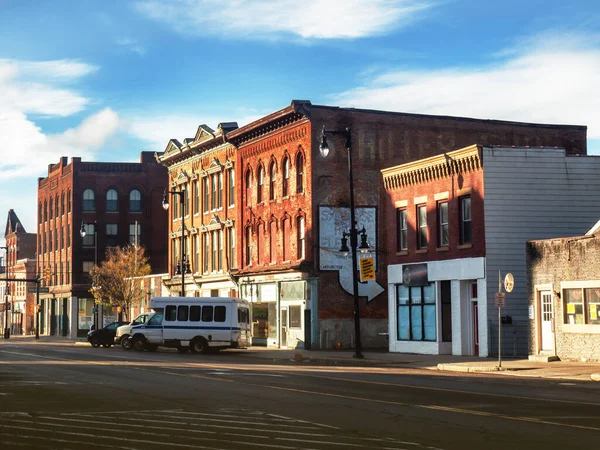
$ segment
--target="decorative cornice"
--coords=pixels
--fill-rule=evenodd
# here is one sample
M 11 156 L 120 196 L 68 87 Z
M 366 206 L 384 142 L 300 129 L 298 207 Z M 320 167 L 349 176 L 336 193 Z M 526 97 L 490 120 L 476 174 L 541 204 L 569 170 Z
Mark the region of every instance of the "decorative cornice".
M 480 146 L 474 145 L 462 149 L 413 162 L 381 170 L 383 177 L 385 189 L 388 190 L 398 189 L 404 187 L 429 182 L 438 179 L 444 178 L 463 173 L 473 172 L 479 170 L 483 167 L 483 161 Z

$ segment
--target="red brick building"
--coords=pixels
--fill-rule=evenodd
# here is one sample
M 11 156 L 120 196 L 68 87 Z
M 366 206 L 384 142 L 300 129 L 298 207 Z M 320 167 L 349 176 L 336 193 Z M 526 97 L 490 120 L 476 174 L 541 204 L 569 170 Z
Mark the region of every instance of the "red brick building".
M 36 257 L 36 233 L 27 233 L 14 210 L 9 209 L 5 230 L 5 252 L 6 257 L 2 277 L 4 281 L 0 280 L 0 289 L 3 293 L 0 305 L 2 330 L 10 329 L 10 334 L 27 334 L 34 325 L 34 294 L 28 293 L 27 288 L 35 287 L 35 283 L 16 282 L 4 280 L 35 279 Z
M 340 238 L 350 225 L 348 218 L 350 202 L 347 152 L 342 137 L 331 136 L 329 140 L 331 151 L 327 158 L 320 155 L 319 146 L 322 129 L 338 131 L 349 127 L 352 143 L 355 202 L 359 229 L 365 227 L 376 264 L 376 280 L 360 285 L 362 342 L 364 347 L 386 346 L 385 335 L 388 330 L 388 304 L 386 296 L 388 256 L 385 243 L 394 238 L 394 231 L 388 229 L 387 195 L 380 172 L 383 168 L 418 160 L 479 142 L 493 144 L 563 146 L 569 154 L 586 154 L 586 128 L 579 126 L 546 125 L 364 110 L 313 105 L 307 101 L 293 101 L 291 105 L 242 127 L 221 132 L 217 140 L 228 148 L 229 160 L 235 167 L 234 192 L 235 216 L 229 216 L 236 233 L 235 245 L 223 245 L 237 256 L 237 261 L 223 268 L 223 278 L 230 278 L 232 291 L 253 302 L 254 343 L 285 347 L 332 347 L 339 342 L 346 348 L 354 345 L 353 297 L 351 264 L 339 255 Z M 171 146 L 163 156 L 171 160 L 170 172 L 184 170 L 183 158 L 195 152 L 202 155 L 202 144 L 195 139 L 188 139 L 183 144 Z M 171 238 L 175 242 L 181 229 L 172 219 Z M 200 273 L 194 279 L 194 285 L 204 286 L 205 275 Z M 170 257 L 172 268 L 177 260 Z
M 117 313 L 110 307 L 99 308 L 94 315 L 94 300 L 89 291 L 91 287 L 88 273 L 93 266 L 102 262 L 107 248 L 136 243 L 145 247 L 153 273 L 164 273 L 166 269 L 167 222 L 161 206 L 162 194 L 167 185 L 167 171 L 155 161 L 152 152 L 142 152 L 138 163 L 86 162 L 74 157 L 69 164 L 65 156 L 56 164 L 48 166 L 48 176 L 38 180 L 38 274 L 50 273 L 50 280 L 45 283 L 50 292 L 41 296 L 41 315 L 40 332 L 44 334 L 70 336 L 84 335 L 95 321 L 102 325 L 115 320 Z M 85 237 L 81 236 L 82 227 L 85 231 Z

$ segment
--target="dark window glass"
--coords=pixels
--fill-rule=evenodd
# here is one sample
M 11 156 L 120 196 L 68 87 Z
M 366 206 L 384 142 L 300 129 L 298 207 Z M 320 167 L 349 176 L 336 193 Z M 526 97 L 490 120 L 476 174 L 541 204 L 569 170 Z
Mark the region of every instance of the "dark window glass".
M 140 212 L 141 210 L 141 193 L 139 190 L 135 189 L 130 192 L 129 199 L 129 207 L 131 212 Z
M 228 178 L 229 186 L 229 206 L 233 206 L 235 203 L 235 173 L 233 168 L 229 170 L 229 174 Z
M 452 330 L 451 307 L 451 282 L 447 280 L 440 283 L 441 293 L 442 322 L 442 341 L 447 342 L 452 342 Z
M 302 153 L 297 154 L 296 165 L 296 192 L 301 194 L 304 190 L 303 184 L 304 176 L 304 161 Z
M 164 312 L 165 320 L 166 321 L 175 321 L 177 316 L 177 307 L 174 305 L 167 305 L 165 309 L 165 314 Z
M 425 204 L 417 207 L 418 230 L 417 231 L 417 242 L 418 248 L 427 248 L 427 213 Z
M 396 290 L 397 300 L 397 340 L 432 341 L 436 341 L 436 315 L 435 292 L 434 283 L 424 286 L 410 287 L 402 285 L 398 285 Z
M 465 197 L 461 197 L 460 202 L 460 224 L 461 234 L 460 243 L 463 244 L 471 243 L 472 241 L 471 209 L 471 199 L 470 195 Z
M 187 321 L 188 319 L 188 306 L 186 305 L 179 305 L 177 311 L 177 320 L 180 321 Z
M 259 166 L 257 173 L 257 202 L 260 203 L 263 201 L 263 189 L 264 177 L 263 170 L 262 166 Z
M 202 307 L 202 321 L 205 322 L 212 322 L 213 320 L 213 306 L 208 306 L 208 305 Z
M 290 328 L 301 328 L 301 306 L 297 305 L 298 306 L 290 306 L 289 309 L 289 324 Z
M 194 306 L 190 306 L 189 316 L 189 320 L 192 321 L 196 322 L 200 321 L 200 317 L 201 307 L 196 305 L 192 305 Z
M 214 321 L 217 322 L 225 322 L 226 316 L 226 307 L 224 306 L 216 306 L 214 309 Z
M 397 209 L 397 251 L 402 251 L 407 250 L 408 246 L 407 239 L 407 213 L 406 209 Z
M 114 189 L 109 189 L 111 190 L 107 191 L 106 198 L 106 211 L 111 212 L 116 212 L 118 209 L 118 195 L 116 190 Z
M 96 207 L 95 202 L 95 195 L 94 191 L 90 189 L 86 189 L 83 193 L 83 210 L 84 212 L 95 211 Z
M 286 157 L 283 162 L 283 170 L 282 191 L 282 196 L 286 198 L 289 194 L 289 158 Z
M 438 247 L 449 246 L 449 236 L 448 213 L 448 202 L 442 202 L 438 204 L 438 221 L 439 225 L 438 238 Z

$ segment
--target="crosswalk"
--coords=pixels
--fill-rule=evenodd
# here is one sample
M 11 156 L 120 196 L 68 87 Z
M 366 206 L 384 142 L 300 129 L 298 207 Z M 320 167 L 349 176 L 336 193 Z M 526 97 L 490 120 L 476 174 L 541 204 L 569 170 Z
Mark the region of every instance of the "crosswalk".
M 62 450 L 77 449 L 121 449 L 125 450 L 146 449 L 188 449 L 237 450 L 241 448 L 283 450 L 324 450 L 337 449 L 442 450 L 417 443 L 378 437 L 330 426 L 257 411 L 222 409 L 214 411 L 154 410 L 141 408 L 133 411 L 75 412 L 30 414 L 15 412 L 0 413 L 0 448 L 21 450 L 36 449 Z

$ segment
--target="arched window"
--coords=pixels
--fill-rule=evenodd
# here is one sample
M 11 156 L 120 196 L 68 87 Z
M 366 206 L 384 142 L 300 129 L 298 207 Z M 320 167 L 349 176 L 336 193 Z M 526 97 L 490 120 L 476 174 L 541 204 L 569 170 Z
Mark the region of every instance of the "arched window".
M 264 263 L 264 246 L 265 248 L 264 241 L 264 232 L 265 230 L 263 221 L 257 224 L 257 241 L 256 245 L 257 249 L 257 264 L 260 265 Z
M 53 197 L 50 197 L 49 202 L 49 219 L 51 220 L 53 219 L 53 215 L 54 207 Z
M 71 192 L 70 188 L 67 192 L 67 212 L 70 213 L 71 213 Z
M 297 219 L 297 259 L 304 259 L 306 256 L 306 250 L 305 227 L 305 218 L 302 216 L 298 216 Z
M 106 211 L 112 212 L 116 212 L 118 209 L 118 194 L 116 190 L 115 189 L 111 189 L 107 191 L 106 198 Z
M 43 217 L 44 221 L 47 221 L 48 219 L 48 213 L 47 215 L 48 209 L 48 204 L 47 200 L 44 200 L 44 206 Z
M 251 227 L 247 226 L 245 230 L 245 262 L 246 266 L 250 266 L 252 262 L 251 245 Z
M 264 176 L 263 171 L 264 173 L 262 166 L 259 166 L 257 172 L 257 203 L 262 203 L 263 199 L 263 188 Z
M 62 215 L 66 214 L 67 210 L 66 211 L 65 195 L 64 191 L 61 195 L 61 215 Z
M 270 201 L 275 199 L 276 174 L 276 166 L 274 160 L 270 165 L 269 171 L 270 183 L 269 190 L 270 188 L 269 197 Z
M 235 203 L 235 172 L 233 168 L 232 168 L 228 170 L 229 196 L 229 201 L 228 206 L 233 206 Z
M 141 212 L 141 193 L 138 189 L 134 189 L 130 191 L 129 198 L 129 210 L 132 212 Z
M 84 212 L 95 211 L 96 207 L 95 198 L 95 194 L 93 190 L 91 189 L 86 189 L 83 193 L 83 210 Z
M 60 205 L 58 193 L 55 197 L 55 218 L 59 218 L 60 214 Z
M 282 187 L 282 196 L 286 198 L 289 194 L 289 158 L 285 157 L 283 161 L 282 168 L 283 172 Z
M 251 204 L 252 190 L 251 192 L 252 184 L 252 174 L 250 169 L 248 169 L 246 173 L 245 179 L 246 197 L 246 206 L 250 206 Z
M 277 260 L 277 224 L 275 220 L 270 222 L 270 239 L 269 243 L 270 249 L 269 248 L 270 254 L 270 262 L 274 264 Z
M 38 223 L 41 224 L 43 220 L 43 206 L 41 202 L 38 207 Z
M 304 192 L 304 188 L 303 183 L 304 179 L 303 174 L 304 176 L 304 159 L 302 153 L 298 153 L 296 160 L 296 193 L 300 193 Z
M 291 245 L 290 238 L 291 230 L 290 232 L 291 225 L 291 221 L 289 217 L 286 217 L 283 221 L 283 257 L 284 261 L 290 261 L 291 257 Z

